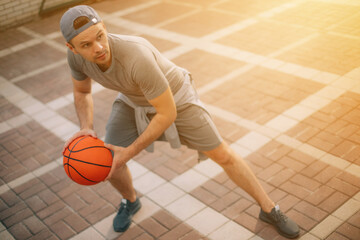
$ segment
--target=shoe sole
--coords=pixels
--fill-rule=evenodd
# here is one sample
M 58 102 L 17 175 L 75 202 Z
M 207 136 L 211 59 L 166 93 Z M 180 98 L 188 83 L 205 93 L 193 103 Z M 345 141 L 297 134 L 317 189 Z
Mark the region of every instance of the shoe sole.
M 278 233 L 283 236 L 291 239 L 297 238 L 299 235 L 299 233 L 298 233 L 295 235 L 289 235 L 280 231 L 280 228 L 278 227 L 269 219 L 267 217 L 260 214 L 259 218 L 263 221 L 269 224 L 270 224 L 275 227 Z
M 119 232 L 122 233 L 129 229 L 130 226 L 132 222 L 131 220 L 128 225 L 127 225 L 123 228 L 118 231 L 117 231 L 114 229 L 115 232 Z M 134 212 L 131 216 L 131 218 L 139 211 L 142 206 L 142 205 L 140 202 L 138 206 L 134 211 Z

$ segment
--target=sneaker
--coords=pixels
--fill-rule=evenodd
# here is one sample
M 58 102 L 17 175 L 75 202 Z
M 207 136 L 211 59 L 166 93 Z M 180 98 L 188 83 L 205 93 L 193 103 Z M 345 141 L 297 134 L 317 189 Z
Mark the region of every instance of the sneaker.
M 259 218 L 263 221 L 271 224 L 276 227 L 277 230 L 279 234 L 288 238 L 296 238 L 299 234 L 299 228 L 297 224 L 292 220 L 282 213 L 278 205 L 276 205 L 271 211 L 270 213 L 266 213 L 261 209 L 259 216 Z
M 130 227 L 132 218 L 135 213 L 141 208 L 141 204 L 139 199 L 137 198 L 135 202 L 132 203 L 126 199 L 122 199 L 119 211 L 118 212 L 114 219 L 113 223 L 113 227 L 115 232 L 124 232 Z

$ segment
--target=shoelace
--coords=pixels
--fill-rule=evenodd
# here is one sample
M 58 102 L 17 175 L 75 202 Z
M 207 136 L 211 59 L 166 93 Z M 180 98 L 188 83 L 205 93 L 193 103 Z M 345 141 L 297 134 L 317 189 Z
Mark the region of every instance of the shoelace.
M 287 222 L 287 218 L 288 220 L 287 216 L 286 216 L 279 210 L 275 210 L 275 211 L 271 213 L 271 214 L 275 220 L 276 222 L 280 222 L 284 223 Z

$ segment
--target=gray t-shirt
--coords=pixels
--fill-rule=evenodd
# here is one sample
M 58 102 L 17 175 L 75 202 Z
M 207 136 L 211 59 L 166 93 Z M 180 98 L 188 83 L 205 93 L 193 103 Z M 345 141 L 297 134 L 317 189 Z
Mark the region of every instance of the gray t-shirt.
M 105 87 L 122 93 L 136 104 L 142 106 L 150 106 L 147 100 L 155 98 L 162 94 L 169 85 L 174 95 L 180 89 L 185 78 L 183 72 L 173 63 L 162 55 L 153 45 L 143 38 L 134 36 L 129 36 L 112 34 L 108 34 L 109 44 L 112 55 L 112 65 L 103 73 L 96 64 L 86 60 L 82 57 L 68 50 L 68 61 L 71 71 L 72 76 L 77 80 L 83 80 L 89 77 Z

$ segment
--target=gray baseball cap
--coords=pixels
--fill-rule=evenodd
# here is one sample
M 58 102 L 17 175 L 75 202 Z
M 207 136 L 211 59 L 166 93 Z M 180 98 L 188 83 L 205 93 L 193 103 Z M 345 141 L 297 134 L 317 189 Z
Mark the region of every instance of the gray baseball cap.
M 91 26 L 100 22 L 101 22 L 101 19 L 95 10 L 89 6 L 85 5 L 78 5 L 67 10 L 62 17 L 60 21 L 60 28 L 63 35 L 66 41 L 68 42 L 83 31 L 90 27 Z M 82 16 L 87 17 L 90 21 L 81 27 L 77 29 L 74 28 L 74 23 L 75 19 Z

